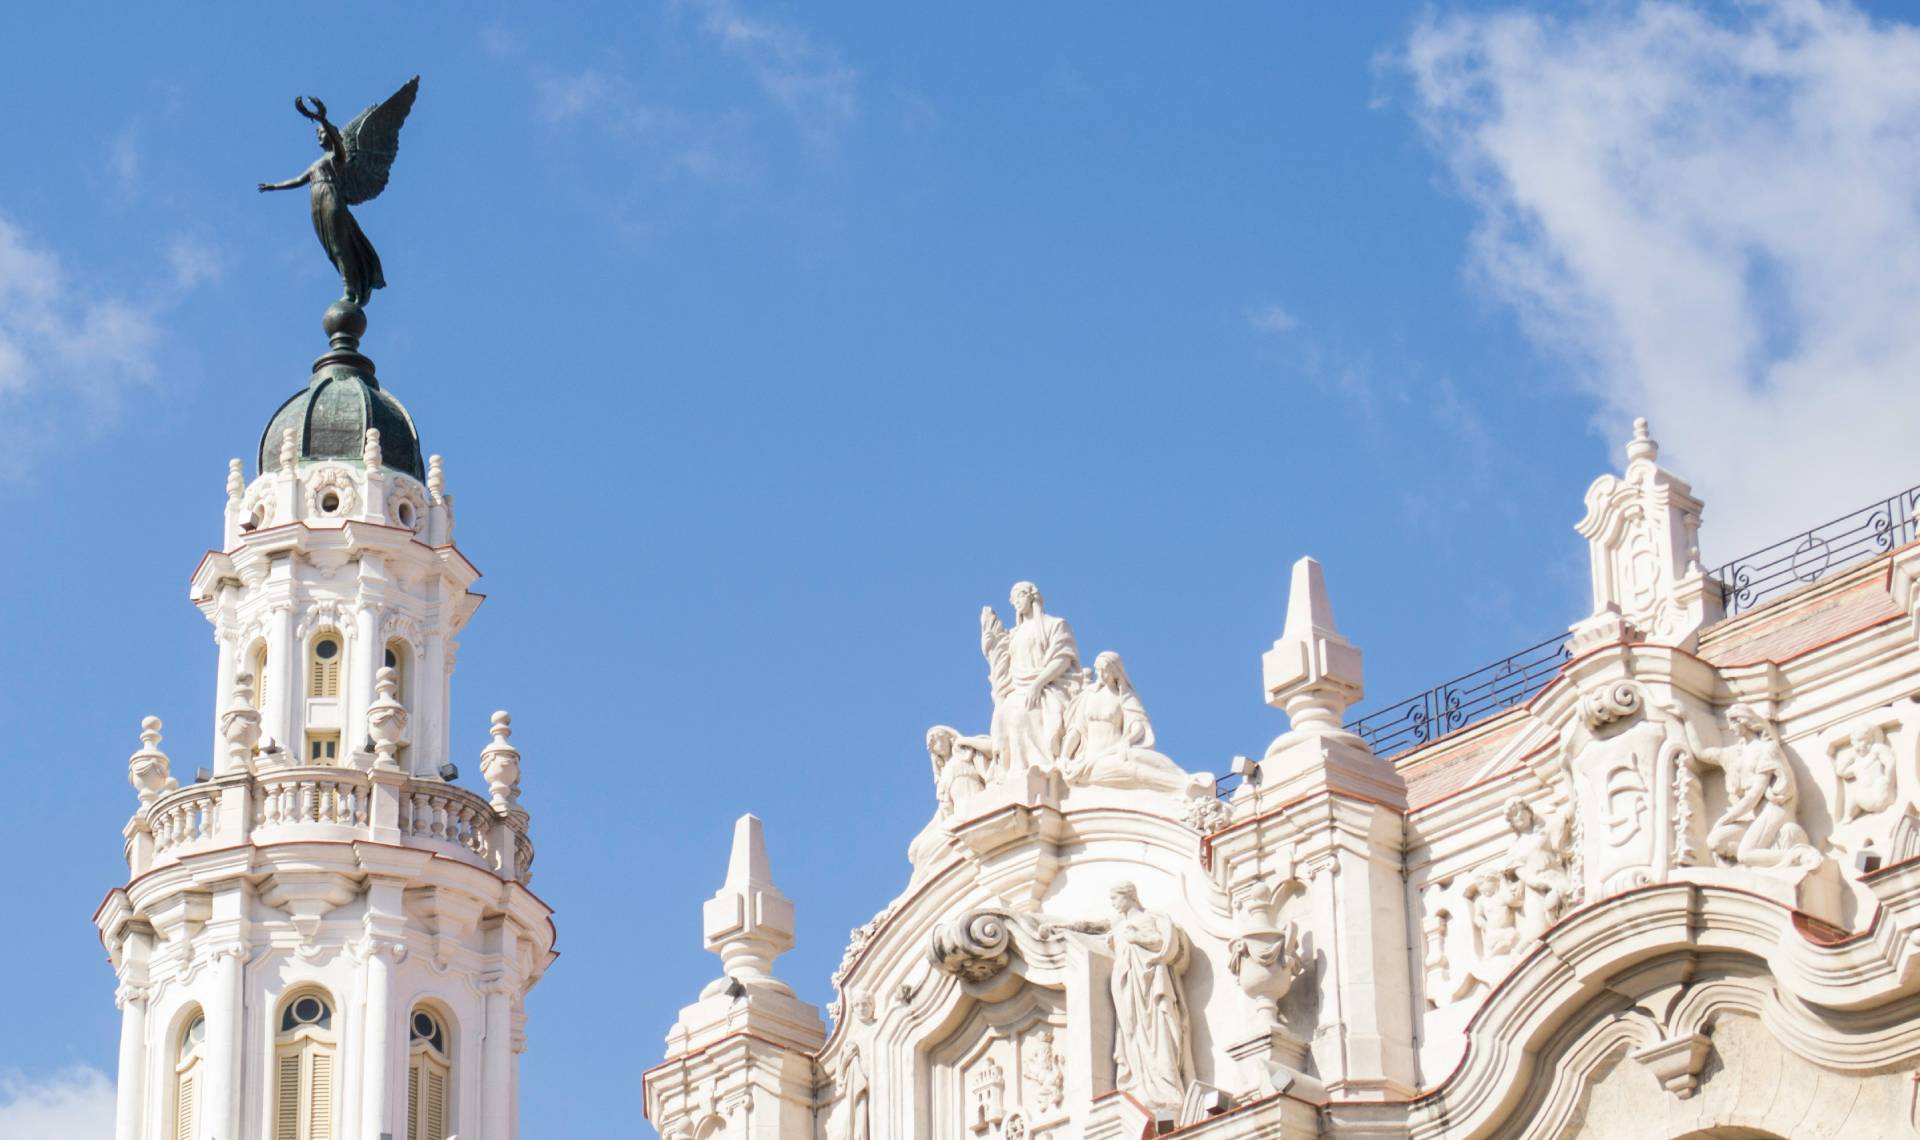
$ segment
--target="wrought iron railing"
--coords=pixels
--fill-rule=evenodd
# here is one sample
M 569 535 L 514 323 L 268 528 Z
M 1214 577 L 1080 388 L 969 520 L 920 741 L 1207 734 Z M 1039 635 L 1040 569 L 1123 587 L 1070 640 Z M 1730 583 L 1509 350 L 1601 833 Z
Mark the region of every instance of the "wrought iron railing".
M 1820 579 L 1827 573 L 1898 548 L 1920 536 L 1920 486 L 1915 486 L 1725 564 L 1712 574 L 1722 585 L 1725 616 L 1746 612 L 1767 598 Z M 1344 727 L 1364 737 L 1379 756 L 1390 756 L 1426 743 L 1482 717 L 1527 700 L 1546 685 L 1570 656 L 1564 631 L 1496 662 L 1359 718 Z
M 1788 538 L 1720 567 L 1713 575 L 1722 585 L 1725 612 L 1728 617 L 1749 610 L 1770 596 L 1818 580 L 1828 572 L 1892 550 L 1916 538 L 1916 515 L 1920 513 L 1920 487 L 1913 487 Z
M 1365 739 L 1378 755 L 1387 756 L 1424 744 L 1485 715 L 1522 702 L 1544 687 L 1570 656 L 1565 631 L 1503 659 L 1371 713 L 1345 726 Z

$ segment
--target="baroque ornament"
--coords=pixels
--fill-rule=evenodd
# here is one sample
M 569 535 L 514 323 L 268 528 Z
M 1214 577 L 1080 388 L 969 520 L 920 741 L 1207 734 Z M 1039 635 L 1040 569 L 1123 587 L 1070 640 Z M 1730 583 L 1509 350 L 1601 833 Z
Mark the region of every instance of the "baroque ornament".
M 1015 917 L 1007 911 L 995 909 L 982 909 L 967 912 L 954 920 L 940 924 L 932 930 L 928 952 L 929 960 L 941 971 L 970 982 L 981 982 L 991 979 L 1007 967 L 1016 949 L 1013 936 Z
M 1001 771 L 1019 772 L 1031 768 L 1051 769 L 1061 752 L 1068 708 L 1083 682 L 1077 646 L 1072 629 L 1064 619 L 1045 613 L 1043 598 L 1037 586 L 1025 581 L 1014 584 L 1009 595 L 1017 623 L 1009 632 L 989 606 L 981 609 L 981 650 L 988 663 L 994 703 L 991 732 L 996 764 Z

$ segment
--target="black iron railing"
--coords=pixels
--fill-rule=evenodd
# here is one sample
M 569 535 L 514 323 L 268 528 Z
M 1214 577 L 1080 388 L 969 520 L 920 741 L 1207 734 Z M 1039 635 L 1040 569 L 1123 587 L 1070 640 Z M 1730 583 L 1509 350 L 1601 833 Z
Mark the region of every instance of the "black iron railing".
M 1916 486 L 1780 541 L 1719 568 L 1712 576 L 1721 583 L 1726 617 L 1751 610 L 1764 599 L 1819 579 L 1829 572 L 1893 550 L 1920 537 L 1920 486 Z M 1388 756 L 1422 745 L 1480 718 L 1524 701 L 1546 686 L 1570 655 L 1564 631 L 1506 658 L 1352 721 L 1344 726 L 1367 740 L 1377 755 Z
M 1522 702 L 1546 685 L 1570 656 L 1565 631 L 1491 664 L 1357 719 L 1344 727 L 1366 739 L 1377 755 L 1387 756 L 1423 744 L 1488 714 Z
M 1788 538 L 1720 567 L 1713 575 L 1722 585 L 1725 612 L 1728 617 L 1749 610 L 1770 596 L 1818 580 L 1828 572 L 1892 550 L 1915 539 L 1917 514 L 1920 510 L 1920 487 L 1914 487 Z

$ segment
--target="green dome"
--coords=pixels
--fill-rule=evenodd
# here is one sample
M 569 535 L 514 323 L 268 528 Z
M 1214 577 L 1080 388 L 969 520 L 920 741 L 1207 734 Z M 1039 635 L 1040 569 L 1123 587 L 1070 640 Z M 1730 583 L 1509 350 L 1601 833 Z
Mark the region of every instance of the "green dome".
M 417 431 L 403 404 L 381 388 L 377 380 L 356 370 L 335 366 L 317 372 L 308 386 L 287 400 L 271 418 L 259 445 L 258 470 L 262 472 L 278 467 L 281 441 L 287 428 L 295 430 L 301 460 L 333 459 L 361 461 L 367 428 L 379 429 L 383 466 L 424 481 L 425 473 Z

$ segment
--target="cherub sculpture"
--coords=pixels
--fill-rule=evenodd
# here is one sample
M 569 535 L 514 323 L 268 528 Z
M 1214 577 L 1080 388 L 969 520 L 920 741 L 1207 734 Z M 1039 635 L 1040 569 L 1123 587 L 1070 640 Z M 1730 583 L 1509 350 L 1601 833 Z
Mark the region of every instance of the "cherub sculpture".
M 324 154 L 299 176 L 282 182 L 258 184 L 261 192 L 310 186 L 311 216 L 316 235 L 343 280 L 343 305 L 365 306 L 374 289 L 386 287 L 379 256 L 347 207 L 371 201 L 384 190 L 398 147 L 398 135 L 415 99 L 419 82 L 417 75 L 386 100 L 368 107 L 340 130 L 329 121 L 325 104 L 317 98 L 295 97 L 296 111 L 316 123 L 316 135 Z

